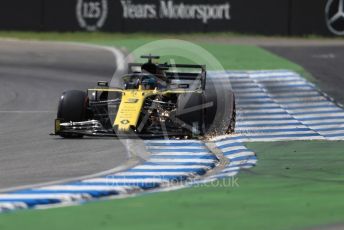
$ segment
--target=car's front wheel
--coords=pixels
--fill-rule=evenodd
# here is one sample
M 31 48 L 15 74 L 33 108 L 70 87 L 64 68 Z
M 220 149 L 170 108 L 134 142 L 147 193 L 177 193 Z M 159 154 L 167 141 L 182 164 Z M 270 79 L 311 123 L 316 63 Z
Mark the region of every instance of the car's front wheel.
M 71 90 L 63 93 L 61 96 L 58 107 L 57 118 L 61 120 L 63 122 L 78 122 L 83 121 L 87 119 L 87 114 L 88 98 L 86 93 L 82 91 L 78 90 Z M 65 138 L 80 138 L 84 135 L 80 134 L 62 133 L 59 135 Z

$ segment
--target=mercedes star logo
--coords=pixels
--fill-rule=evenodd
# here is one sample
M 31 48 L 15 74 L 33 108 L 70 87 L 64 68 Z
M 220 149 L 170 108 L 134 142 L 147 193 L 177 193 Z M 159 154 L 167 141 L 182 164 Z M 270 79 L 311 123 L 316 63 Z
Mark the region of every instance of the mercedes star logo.
M 344 0 L 328 0 L 325 10 L 326 22 L 328 28 L 333 34 L 338 35 L 344 35 Z

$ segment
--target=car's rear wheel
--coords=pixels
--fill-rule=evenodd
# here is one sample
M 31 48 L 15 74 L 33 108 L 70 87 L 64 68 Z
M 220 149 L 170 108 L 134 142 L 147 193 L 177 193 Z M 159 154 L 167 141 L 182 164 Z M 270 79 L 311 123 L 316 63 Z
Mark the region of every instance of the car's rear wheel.
M 232 90 L 229 82 L 223 81 L 217 81 L 213 79 L 209 79 L 206 86 L 205 93 L 205 119 L 206 135 L 212 136 L 217 135 L 222 135 L 234 132 L 236 119 L 235 102 L 235 96 Z
M 58 107 L 57 118 L 61 120 L 63 122 L 78 122 L 83 121 L 87 119 L 87 110 L 88 98 L 86 93 L 82 91 L 76 90 L 71 90 L 63 93 L 60 99 Z M 62 133 L 59 135 L 65 138 L 80 138 L 84 136 L 82 134 Z
M 234 133 L 235 129 L 236 121 L 236 105 L 235 98 L 233 95 L 233 100 L 232 104 L 233 102 L 232 114 L 228 130 L 228 133 Z
M 203 135 L 204 127 L 204 119 L 203 98 L 203 94 L 197 93 L 188 93 L 186 94 L 180 94 L 178 100 L 177 105 L 176 118 L 176 122 L 182 126 L 187 132 L 194 136 Z

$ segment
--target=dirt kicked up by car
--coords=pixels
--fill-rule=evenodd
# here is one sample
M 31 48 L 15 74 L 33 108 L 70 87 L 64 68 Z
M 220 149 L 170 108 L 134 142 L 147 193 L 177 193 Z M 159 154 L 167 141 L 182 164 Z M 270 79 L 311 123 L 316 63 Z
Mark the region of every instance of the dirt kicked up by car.
M 183 64 L 159 64 L 152 61 L 159 59 L 159 56 L 146 55 L 140 57 L 149 60 L 144 63 L 128 63 L 128 73 L 121 78 L 121 87 L 110 87 L 108 82 L 98 82 L 97 87 L 86 91 L 73 90 L 64 92 L 59 101 L 54 134 L 66 138 L 79 138 L 85 136 L 130 136 L 153 137 L 173 136 L 180 137 L 201 136 L 206 135 L 214 121 L 217 108 L 213 95 L 214 87 L 207 87 L 207 74 L 205 65 Z M 221 126 L 226 126 L 222 133 L 230 133 L 234 131 L 235 123 L 235 105 L 234 94 L 230 92 L 230 104 L 225 106 L 229 116 Z

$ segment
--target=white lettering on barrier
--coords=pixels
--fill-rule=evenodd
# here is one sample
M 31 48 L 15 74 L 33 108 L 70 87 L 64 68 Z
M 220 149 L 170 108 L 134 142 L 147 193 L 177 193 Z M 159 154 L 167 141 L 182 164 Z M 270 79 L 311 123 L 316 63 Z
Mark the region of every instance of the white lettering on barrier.
M 161 0 L 159 7 L 154 4 L 135 4 L 128 0 L 121 0 L 121 4 L 123 9 L 123 18 L 128 19 L 153 19 L 157 18 L 164 19 L 200 19 L 205 25 L 210 20 L 230 20 L 230 4 L 226 2 L 222 4 L 186 4 L 182 2 L 177 4 L 174 3 L 173 0 Z
M 108 4 L 107 0 L 79 0 L 77 1 L 76 10 L 76 16 L 80 27 L 85 29 L 89 31 L 95 31 L 103 27 L 104 24 L 106 20 L 108 13 Z

